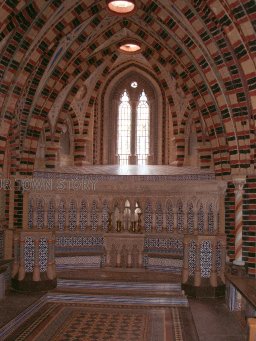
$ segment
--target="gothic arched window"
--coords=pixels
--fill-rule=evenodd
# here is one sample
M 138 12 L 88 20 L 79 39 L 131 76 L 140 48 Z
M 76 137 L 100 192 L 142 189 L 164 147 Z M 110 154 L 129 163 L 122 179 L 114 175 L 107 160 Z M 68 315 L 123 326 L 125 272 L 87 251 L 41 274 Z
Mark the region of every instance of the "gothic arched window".
M 121 165 L 125 165 L 129 163 L 129 158 L 131 146 L 131 107 L 129 98 L 127 93 L 126 90 L 125 90 L 121 97 L 119 106 L 118 119 L 118 141 L 117 152 L 119 156 L 119 161 Z
M 142 93 L 143 94 L 141 94 L 137 108 L 137 112 L 136 139 L 136 150 L 138 161 L 136 162 L 140 165 L 145 164 L 147 164 L 147 157 L 149 153 L 149 137 L 150 119 L 150 115 L 149 106 L 146 94 L 145 95 L 144 89 Z
M 147 164 L 147 158 L 149 154 L 149 146 L 150 114 L 150 110 L 146 94 L 144 90 L 141 92 L 137 100 L 131 100 L 126 90 L 120 95 L 120 102 L 118 110 L 118 120 L 117 149 L 117 153 L 119 157 L 119 162 L 121 165 L 136 164 L 140 165 Z M 130 157 L 134 160 L 130 163 Z

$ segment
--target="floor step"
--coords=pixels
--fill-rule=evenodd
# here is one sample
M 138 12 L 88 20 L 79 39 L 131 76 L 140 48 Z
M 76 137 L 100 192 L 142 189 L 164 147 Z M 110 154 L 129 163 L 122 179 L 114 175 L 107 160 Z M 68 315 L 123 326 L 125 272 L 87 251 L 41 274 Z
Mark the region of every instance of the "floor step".
M 82 294 L 66 293 L 68 294 L 60 293 L 56 293 L 52 292 L 47 295 L 48 301 L 56 302 L 60 302 L 85 303 L 114 304 L 142 305 L 159 306 L 188 306 L 188 301 L 186 297 L 182 295 L 180 296 L 178 295 L 174 297 L 159 297 L 135 296 L 111 295 L 90 295 Z
M 100 270 L 75 271 L 64 271 L 58 274 L 57 288 L 48 295 L 49 300 L 55 301 L 74 302 L 83 302 L 105 304 L 121 304 L 171 306 L 188 306 L 188 301 L 181 288 L 181 283 L 180 276 L 164 273 L 144 270 L 136 271 L 115 271 L 100 269 Z
M 57 277 L 61 279 L 78 280 L 86 280 L 97 281 L 104 282 L 102 281 L 123 282 L 129 282 L 152 283 L 181 283 L 181 276 L 176 274 L 158 271 L 151 271 L 143 269 L 136 271 L 132 271 L 128 268 L 127 271 L 110 270 L 100 269 L 83 269 L 79 270 L 75 269 L 71 269 L 67 271 L 58 271 Z
M 54 290 L 54 292 L 59 293 L 65 294 L 66 293 L 80 294 L 93 295 L 100 295 L 98 296 L 107 295 L 114 295 L 118 294 L 120 296 L 134 296 L 138 297 L 142 296 L 142 291 L 138 291 L 126 289 L 126 290 L 104 289 L 93 289 L 73 288 L 58 288 Z M 150 291 L 148 290 L 143 292 L 143 296 L 148 297 L 168 297 L 183 296 L 182 292 L 157 291 Z
M 73 289 L 71 288 L 92 289 L 107 289 L 122 290 L 137 291 L 166 292 L 181 292 L 181 283 L 157 283 L 136 282 L 132 282 L 100 281 L 81 280 L 67 279 L 58 279 L 57 284 L 57 288 L 68 288 Z

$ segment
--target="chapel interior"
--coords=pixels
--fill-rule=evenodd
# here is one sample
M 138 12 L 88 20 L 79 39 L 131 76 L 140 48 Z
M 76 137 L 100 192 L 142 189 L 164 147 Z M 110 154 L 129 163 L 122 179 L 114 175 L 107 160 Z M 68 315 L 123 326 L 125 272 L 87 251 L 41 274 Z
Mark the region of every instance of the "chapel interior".
M 256 340 L 256 65 L 256 0 L 122 0 L 0 0 L 0 332 L 0 340 L 173 341 Z

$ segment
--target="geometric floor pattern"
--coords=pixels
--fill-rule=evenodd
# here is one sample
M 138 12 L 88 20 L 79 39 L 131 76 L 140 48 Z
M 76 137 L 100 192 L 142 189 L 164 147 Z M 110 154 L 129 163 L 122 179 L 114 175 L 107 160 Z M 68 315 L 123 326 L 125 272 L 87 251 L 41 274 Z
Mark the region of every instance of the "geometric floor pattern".
M 118 305 L 100 304 L 65 303 L 47 302 L 39 310 L 19 326 L 13 326 L 12 331 L 4 340 L 11 341 L 118 341 L 197 341 L 198 339 L 192 317 L 189 308 L 181 307 L 157 307 Z

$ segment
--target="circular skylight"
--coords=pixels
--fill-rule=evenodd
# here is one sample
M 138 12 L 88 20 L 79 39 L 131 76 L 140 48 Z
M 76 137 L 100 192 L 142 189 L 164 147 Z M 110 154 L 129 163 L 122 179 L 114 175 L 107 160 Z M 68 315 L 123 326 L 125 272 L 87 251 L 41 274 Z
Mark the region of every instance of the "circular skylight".
M 135 8 L 135 6 L 134 1 L 125 0 L 121 1 L 114 0 L 110 1 L 107 1 L 108 8 L 113 12 L 120 14 L 126 14 L 132 12 Z
M 121 50 L 121 51 L 131 53 L 138 52 L 141 48 L 138 44 L 134 43 L 125 43 L 123 44 L 118 48 Z

